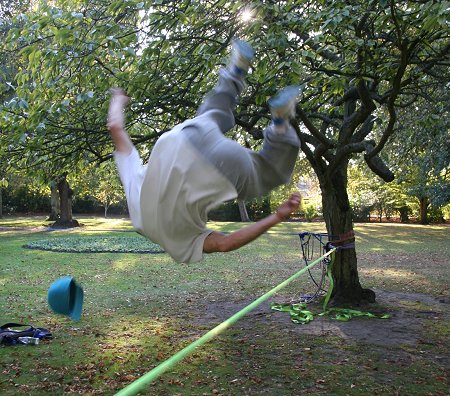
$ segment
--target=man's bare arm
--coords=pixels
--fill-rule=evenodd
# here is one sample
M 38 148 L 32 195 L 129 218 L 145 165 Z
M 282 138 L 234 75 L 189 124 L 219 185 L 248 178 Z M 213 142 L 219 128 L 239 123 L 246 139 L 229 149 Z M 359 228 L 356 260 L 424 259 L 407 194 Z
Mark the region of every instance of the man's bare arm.
M 125 121 L 124 110 L 129 100 L 129 98 L 123 90 L 116 88 L 111 89 L 112 96 L 109 107 L 108 114 L 108 120 L 107 125 L 117 152 L 121 152 L 126 154 L 130 154 L 133 148 L 133 145 L 128 135 L 125 130 Z
M 203 251 L 207 253 L 220 252 L 228 252 L 239 248 L 251 242 L 275 225 L 289 218 L 290 214 L 298 208 L 301 198 L 299 192 L 292 194 L 290 198 L 281 205 L 276 212 L 261 220 L 232 233 L 227 235 L 217 232 L 212 232 L 205 240 L 203 248 Z

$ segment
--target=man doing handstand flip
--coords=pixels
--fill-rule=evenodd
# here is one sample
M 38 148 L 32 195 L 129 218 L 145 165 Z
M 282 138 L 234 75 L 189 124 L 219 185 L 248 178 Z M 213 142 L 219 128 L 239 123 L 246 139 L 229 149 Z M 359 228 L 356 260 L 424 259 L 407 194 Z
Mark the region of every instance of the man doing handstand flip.
M 201 105 L 195 118 L 186 121 L 161 136 L 154 146 L 147 164 L 143 165 L 139 155 L 125 130 L 124 123 L 124 109 L 129 99 L 121 89 L 113 89 L 108 115 L 108 126 L 116 149 L 114 155 L 127 200 L 131 220 L 137 231 L 160 245 L 178 262 L 190 263 L 200 261 L 204 253 L 225 252 L 237 249 L 254 240 L 270 228 L 289 217 L 300 205 L 300 193 L 294 193 L 274 213 L 263 219 L 230 234 L 224 234 L 206 228 L 208 212 L 222 203 L 236 198 L 246 200 L 265 195 L 274 188 L 289 181 L 298 155 L 300 142 L 289 121 L 294 115 L 299 87 L 287 87 L 269 101 L 273 121 L 264 131 L 264 143 L 259 153 L 245 148 L 223 135 L 236 125 L 233 113 L 237 98 L 244 88 L 244 80 L 254 55 L 252 47 L 247 42 L 236 40 L 233 44 L 232 52 L 228 66 L 220 70 L 219 81 Z

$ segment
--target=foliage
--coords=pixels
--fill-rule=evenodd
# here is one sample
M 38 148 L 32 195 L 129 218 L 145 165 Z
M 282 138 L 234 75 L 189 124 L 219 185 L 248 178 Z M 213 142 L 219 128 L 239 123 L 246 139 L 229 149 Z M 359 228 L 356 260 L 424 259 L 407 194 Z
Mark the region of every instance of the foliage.
M 270 197 L 262 197 L 264 198 L 255 199 L 247 203 L 247 209 L 249 216 L 253 221 L 257 221 L 269 215 L 271 212 Z
M 376 213 L 380 219 L 385 216 L 388 219 L 393 216 L 400 216 L 403 222 L 409 222 L 409 216 L 419 217 L 418 209 L 418 205 L 408 193 L 408 189 L 401 183 L 385 183 L 378 177 L 370 172 L 364 167 L 357 163 L 353 163 L 349 168 L 349 182 L 348 187 L 349 195 L 349 199 L 352 206 L 352 210 L 355 221 L 368 221 L 372 213 Z
M 353 145 L 344 144 L 334 155 L 331 168 L 336 167 L 352 153 L 365 152 L 368 160 L 375 158 L 393 132 L 396 100 L 413 102 L 418 91 L 406 88 L 421 85 L 420 75 L 426 75 L 429 87 L 433 84 L 431 71 L 445 56 L 443 31 L 447 13 L 446 2 L 422 5 L 411 2 L 407 6 L 371 1 L 363 5 L 337 1 L 328 5 L 322 2 L 310 3 L 263 4 L 253 9 L 254 17 L 247 25 L 240 20 L 240 5 L 222 1 L 212 5 L 207 2 L 179 2 L 149 3 L 134 1 L 106 3 L 86 0 L 73 3 L 58 0 L 52 5 L 43 2 L 39 8 L 17 18 L 24 28 L 11 30 L 6 47 L 11 51 L 19 51 L 24 64 L 16 78 L 15 97 L 10 103 L 5 117 L 7 130 L 14 126 L 17 146 L 11 151 L 18 154 L 26 150 L 38 154 L 27 160 L 37 165 L 49 160 L 60 169 L 107 155 L 108 136 L 105 132 L 106 90 L 113 85 L 125 86 L 134 96 L 129 126 L 135 140 L 147 152 L 144 142 L 152 143 L 165 130 L 194 113 L 197 104 L 213 82 L 215 70 L 222 60 L 232 36 L 248 36 L 258 51 L 258 62 L 250 78 L 250 90 L 238 109 L 237 124 L 248 130 L 267 120 L 266 99 L 284 84 L 308 82 L 299 118 L 306 126 L 302 133 L 305 142 L 318 148 L 320 143 L 331 153 L 341 146 L 334 144 L 339 135 L 354 134 Z M 377 147 L 372 144 L 371 125 L 375 120 L 381 133 Z M 316 172 L 320 173 L 320 162 L 312 159 L 308 145 L 302 147 Z M 375 112 L 365 92 L 387 112 Z M 362 108 L 357 109 L 357 94 L 364 99 Z M 352 115 L 351 124 L 344 122 L 344 115 Z M 368 117 L 372 111 L 377 119 Z M 424 61 L 427 68 L 418 67 Z M 390 178 L 386 171 L 377 170 Z M 319 128 L 327 132 L 323 136 Z
M 105 217 L 107 217 L 107 213 L 110 206 L 123 202 L 125 198 L 124 192 L 114 164 L 110 161 L 97 166 L 90 168 L 88 172 L 88 178 L 90 181 L 88 188 L 87 194 L 92 196 L 103 205 Z M 86 181 L 83 177 L 85 185 L 86 185 Z
M 43 212 L 48 211 L 50 207 L 49 192 L 48 188 L 38 183 L 31 177 L 29 177 L 15 173 L 10 173 L 7 179 L 7 185 L 3 190 L 3 200 L 4 212 L 8 214 L 15 213 Z
M 305 206 L 304 211 L 305 218 L 307 221 L 311 221 L 318 216 L 318 214 L 315 207 L 313 205 L 309 204 Z
M 66 168 L 73 170 L 96 158 L 105 158 L 109 153 L 104 149 L 110 145 L 105 125 L 108 88 L 116 85 L 125 87 L 138 102 L 132 104 L 134 117 L 130 122 L 130 128 L 139 141 L 154 140 L 164 129 L 164 123 L 172 125 L 186 116 L 186 112 L 177 117 L 176 112 L 171 120 L 166 116 L 169 112 L 166 101 L 172 101 L 174 94 L 178 97 L 177 106 L 193 114 L 187 103 L 193 103 L 180 90 L 192 90 L 199 99 L 204 89 L 196 89 L 191 82 L 200 81 L 202 76 L 187 77 L 185 53 L 189 52 L 191 62 L 196 59 L 191 47 L 186 47 L 181 40 L 202 35 L 194 29 L 208 30 L 213 19 L 202 21 L 201 15 L 205 12 L 204 6 L 189 7 L 188 11 L 199 14 L 198 24 L 190 32 L 187 18 L 181 23 L 187 27 L 178 31 L 177 26 L 188 4 L 179 4 L 172 9 L 163 5 L 149 5 L 144 12 L 144 2 L 131 1 L 108 4 L 98 0 L 77 2 L 73 4 L 57 0 L 53 5 L 43 4 L 34 12 L 29 12 L 19 17 L 25 26 L 20 29 L 11 29 L 7 49 L 20 53 L 26 67 L 22 68 L 16 77 L 15 97 L 7 104 L 4 128 L 15 131 L 15 146 L 9 153 L 13 156 L 25 152 L 36 155 L 27 156 L 30 165 L 38 166 L 50 160 L 56 170 Z M 198 63 L 204 68 L 203 62 L 212 50 L 205 45 L 204 51 L 198 54 Z M 176 36 L 172 39 L 180 42 L 180 48 L 175 48 L 174 41 L 168 40 L 169 33 Z M 140 124 L 139 128 L 132 129 L 137 120 Z M 210 30 L 209 36 L 213 37 L 214 31 Z M 174 87 L 172 81 L 179 81 Z
M 88 167 L 76 177 L 73 176 L 69 178 L 69 182 L 75 192 L 73 203 L 73 209 L 75 213 L 97 213 L 103 209 L 105 203 L 100 201 L 101 196 L 110 199 L 108 208 L 116 213 L 127 213 L 125 197 L 117 177 L 116 171 L 111 175 L 112 169 L 100 171 L 97 167 Z M 22 172 L 10 172 L 6 179 L 7 185 L 3 190 L 3 197 L 4 211 L 9 214 L 18 213 L 28 213 L 33 212 L 38 213 L 49 212 L 50 208 L 50 204 L 49 185 L 44 184 L 39 182 L 35 177 L 27 176 Z M 112 164 L 107 165 L 103 164 L 100 169 L 107 168 L 112 168 Z
M 39 8 L 17 18 L 24 26 L 20 29 L 12 29 L 7 44 L 9 51 L 19 51 L 24 64 L 16 78 L 15 97 L 10 103 L 6 117 L 6 128 L 15 127 L 23 144 L 16 148 L 20 153 L 24 149 L 38 153 L 37 165 L 49 159 L 59 167 L 63 164 L 73 167 L 77 162 L 104 157 L 108 139 L 104 125 L 108 87 L 115 85 L 124 86 L 134 97 L 129 123 L 135 140 L 145 152 L 144 142 L 152 143 L 164 131 L 194 113 L 201 98 L 214 81 L 214 71 L 223 59 L 232 36 L 248 37 L 258 50 L 258 62 L 250 78 L 250 89 L 238 111 L 237 124 L 247 129 L 267 120 L 266 99 L 284 84 L 307 82 L 300 118 L 309 129 L 304 141 L 317 146 L 316 139 L 327 145 L 333 142 L 343 120 L 342 98 L 367 89 L 381 106 L 387 105 L 389 117 L 393 117 L 391 106 L 401 93 L 399 83 L 403 81 L 402 88 L 420 83 L 420 73 L 428 73 L 442 58 L 445 23 L 447 13 L 446 2 L 422 5 L 411 2 L 406 6 L 373 1 L 357 4 L 338 1 L 328 4 L 321 2 L 307 3 L 263 4 L 253 9 L 254 17 L 248 25 L 239 20 L 240 5 L 228 2 L 166 2 L 150 3 L 135 1 L 105 3 L 99 0 L 70 3 L 56 0 L 51 6 L 43 2 Z M 367 155 L 373 158 L 384 146 L 386 138 Z M 320 123 L 329 127 L 324 137 L 316 130 Z M 362 146 L 345 147 L 348 152 L 361 152 Z M 381 116 L 378 121 L 387 128 L 385 134 L 392 134 L 391 125 L 383 123 Z M 420 68 L 416 62 L 425 61 L 428 68 Z M 405 91 L 405 98 L 414 99 L 409 91 Z M 360 135 L 368 136 L 370 131 L 360 130 Z M 363 118 L 354 125 L 363 126 Z
M 390 150 L 392 161 L 396 166 L 400 181 L 405 187 L 410 195 L 419 198 L 429 198 L 431 206 L 438 209 L 450 202 L 450 156 L 449 133 L 450 127 L 449 108 L 449 101 L 450 97 L 446 89 L 439 88 L 428 93 L 433 100 L 422 100 L 410 108 L 402 112 L 403 118 L 397 135 L 392 143 L 393 149 Z
M 286 184 L 282 185 L 275 189 L 270 194 L 270 204 L 272 212 L 276 210 L 290 195 L 293 191 L 298 191 L 302 194 L 302 203 L 308 202 L 314 204 L 320 208 L 321 206 L 320 192 L 317 180 L 311 167 L 302 154 L 300 156 L 294 167 L 290 182 Z
M 208 219 L 212 221 L 241 221 L 240 217 L 238 205 L 236 201 L 230 201 L 224 203 L 218 207 L 212 210 L 208 214 Z
M 417 208 L 420 201 L 424 211 L 421 215 L 426 215 L 426 211 L 438 211 L 450 202 L 450 151 L 448 131 L 450 127 L 449 116 L 449 96 L 447 90 L 442 87 L 424 87 L 424 96 L 413 105 L 399 111 L 400 120 L 397 133 L 388 146 L 389 162 L 393 164 L 398 178 L 399 187 L 403 193 L 409 196 L 409 202 L 414 198 Z M 442 216 L 432 216 L 435 220 Z M 424 223 L 427 219 L 421 219 Z

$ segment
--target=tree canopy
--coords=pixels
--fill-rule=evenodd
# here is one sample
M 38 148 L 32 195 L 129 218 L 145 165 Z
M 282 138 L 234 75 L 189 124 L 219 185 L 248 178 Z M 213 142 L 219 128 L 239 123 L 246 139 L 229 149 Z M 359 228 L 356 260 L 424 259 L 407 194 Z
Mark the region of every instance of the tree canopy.
M 72 165 L 79 159 L 104 158 L 108 139 L 104 125 L 109 86 L 123 86 L 133 98 L 129 121 L 136 143 L 151 145 L 159 135 L 187 117 L 192 116 L 202 97 L 214 82 L 215 72 L 227 55 L 231 39 L 236 36 L 247 38 L 257 48 L 257 62 L 248 83 L 250 87 L 238 113 L 237 123 L 248 131 L 267 119 L 267 99 L 285 84 L 307 84 L 298 117 L 303 123 L 304 152 L 312 154 L 309 161 L 320 168 L 320 154 L 334 154 L 331 166 L 336 167 L 352 153 L 364 152 L 369 165 L 385 179 L 393 177 L 376 159 L 395 129 L 395 106 L 414 102 L 426 87 L 446 80 L 448 53 L 447 26 L 448 2 L 423 1 L 395 2 L 383 1 L 353 2 L 343 1 L 261 2 L 247 10 L 253 18 L 243 21 L 244 5 L 222 1 L 120 1 L 112 2 L 79 0 L 75 2 L 41 2 L 38 8 L 15 17 L 20 26 L 10 29 L 7 50 L 20 54 L 21 64 L 14 84 L 15 98 L 9 103 L 6 126 L 19 132 L 28 149 L 38 154 L 39 162 L 52 158 L 59 167 L 66 162 Z M 379 126 L 377 139 L 372 139 L 374 121 Z

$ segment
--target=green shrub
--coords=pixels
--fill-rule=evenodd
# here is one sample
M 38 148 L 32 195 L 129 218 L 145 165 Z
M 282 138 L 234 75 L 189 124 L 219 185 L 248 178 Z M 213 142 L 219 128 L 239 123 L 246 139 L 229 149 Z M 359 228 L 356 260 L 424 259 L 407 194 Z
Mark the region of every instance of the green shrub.
M 3 197 L 3 211 L 8 214 L 17 213 L 44 212 L 50 212 L 50 200 L 49 195 L 37 190 L 28 188 L 28 185 L 18 185 L 10 183 L 8 187 L 3 190 L 2 199 Z
M 310 222 L 319 215 L 316 209 L 313 205 L 306 205 L 304 209 L 304 214 L 307 221 Z

